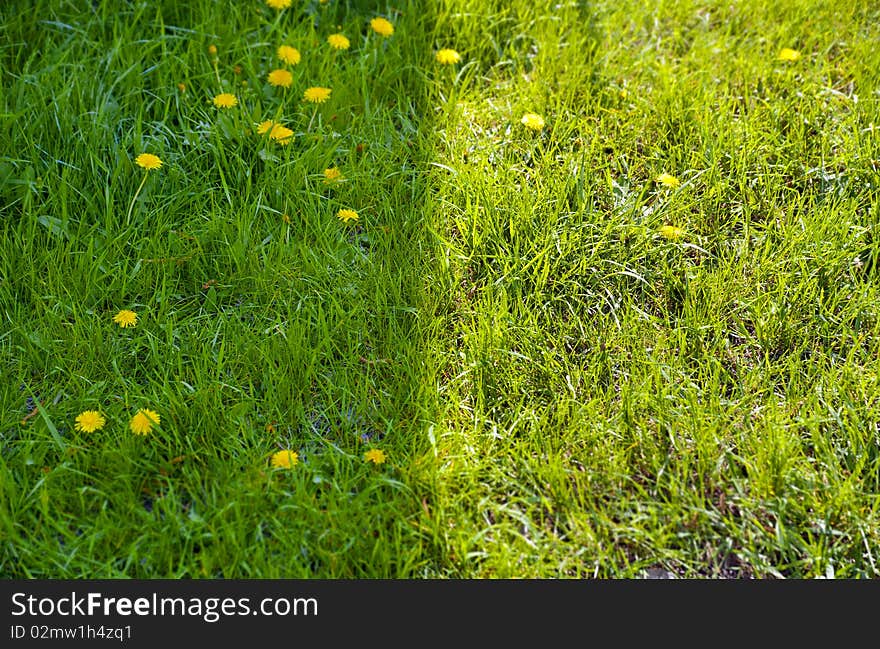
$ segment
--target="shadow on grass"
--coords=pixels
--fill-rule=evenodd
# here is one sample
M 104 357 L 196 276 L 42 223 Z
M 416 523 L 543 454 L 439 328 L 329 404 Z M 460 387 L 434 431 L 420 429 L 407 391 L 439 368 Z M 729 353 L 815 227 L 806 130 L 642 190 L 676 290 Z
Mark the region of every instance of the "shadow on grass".
M 2 30 L 20 49 L 5 52 L 7 108 L 28 130 L 6 122 L 2 133 L 7 153 L 0 163 L 0 200 L 6 213 L 0 234 L 4 276 L 0 302 L 11 328 L 2 349 L 2 523 L 5 535 L 0 570 L 6 577 L 297 577 L 301 578 L 412 577 L 428 573 L 431 560 L 415 524 L 422 506 L 407 482 L 407 462 L 420 454 L 426 371 L 419 321 L 428 187 L 424 167 L 432 130 L 424 64 L 433 53 L 431 17 L 418 2 L 405 3 L 396 11 L 374 2 L 316 3 L 278 15 L 258 3 L 259 20 L 242 8 L 168 1 L 157 3 L 59 3 L 39 16 L 4 12 Z M 303 52 L 289 95 L 264 83 L 277 44 L 290 42 Z M 249 132 L 257 122 L 280 113 L 296 131 L 292 144 L 282 148 Z M 142 176 L 131 160 L 141 151 L 157 152 L 166 164 L 147 178 L 128 226 L 122 217 Z M 209 99 L 220 90 L 235 92 L 255 123 L 215 110 Z M 162 423 L 146 437 L 132 435 L 127 422 L 140 407 L 159 411 Z M 103 430 L 77 431 L 73 421 L 84 410 L 100 410 L 108 420 Z M 333 87 L 332 101 L 314 107 L 302 104 L 299 93 L 311 85 Z M 299 463 L 291 470 L 272 468 L 268 458 L 281 448 L 297 451 Z M 122 307 L 138 311 L 138 326 L 121 330 L 110 319 Z M 371 30 L 369 20 L 378 15 L 392 20 L 395 34 L 386 38 Z M 325 38 L 340 30 L 352 40 L 349 51 L 331 51 Z M 335 218 L 339 209 L 356 209 L 360 221 L 348 225 Z M 326 185 L 322 171 L 335 166 L 343 172 L 344 181 Z M 386 462 L 373 465 L 363 457 L 370 448 L 385 452 Z

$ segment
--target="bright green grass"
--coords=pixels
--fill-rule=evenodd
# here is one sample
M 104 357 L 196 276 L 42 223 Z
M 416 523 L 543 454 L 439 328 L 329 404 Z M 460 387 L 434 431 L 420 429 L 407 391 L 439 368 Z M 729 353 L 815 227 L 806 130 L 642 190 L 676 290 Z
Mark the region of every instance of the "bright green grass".
M 0 544 L 0 574 L 9 577 L 639 577 L 652 567 L 684 576 L 880 577 L 880 387 L 877 382 L 880 147 L 880 9 L 868 2 L 595 2 L 298 2 L 280 14 L 259 2 L 56 2 L 36 13 L 13 1 L 0 6 L 0 317 Z M 292 88 L 281 92 L 264 82 L 282 42 L 301 50 Z M 253 134 L 256 122 L 276 117 L 296 132 L 289 146 Z M 139 407 L 158 411 L 163 422 L 145 438 L 132 435 L 127 422 Z M 125 215 L 144 174 L 132 160 L 146 150 L 166 163 L 149 175 L 128 222 Z M 73 430 L 77 413 L 100 408 L 109 423 L 94 434 Z M 294 470 L 270 470 L 267 458 L 282 447 L 300 453 Z M 331 99 L 316 111 L 300 97 L 308 85 L 333 87 Z M 367 21 L 377 14 L 392 19 L 396 33 L 387 40 L 369 32 Z M 432 60 L 439 47 L 455 47 L 463 61 L 446 69 Z M 221 112 L 209 102 L 221 90 L 238 94 L 240 106 Z M 137 328 L 120 329 L 111 317 L 123 307 L 139 312 Z M 333 53 L 324 39 L 337 30 L 350 36 L 351 50 Z M 518 122 L 525 111 L 541 113 L 547 126 L 537 134 Z M 389 461 L 376 467 L 362 459 L 367 448 L 383 448 Z M 346 182 L 325 186 L 321 171 L 339 166 Z M 679 177 L 682 186 L 667 190 L 653 180 L 664 171 Z M 335 219 L 343 206 L 360 212 L 358 226 Z M 685 230 L 676 242 L 657 234 L 665 223 Z M 800 50 L 798 62 L 776 60 L 782 46 Z

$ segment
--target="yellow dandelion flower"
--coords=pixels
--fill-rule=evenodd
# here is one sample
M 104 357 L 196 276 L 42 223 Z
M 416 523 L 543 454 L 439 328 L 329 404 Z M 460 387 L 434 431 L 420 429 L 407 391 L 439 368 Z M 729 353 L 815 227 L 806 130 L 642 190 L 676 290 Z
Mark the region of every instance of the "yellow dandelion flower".
M 293 131 L 285 126 L 277 125 L 269 136 L 280 144 L 283 145 L 289 144 L 293 135 Z
M 139 166 L 147 170 L 152 170 L 159 169 L 163 164 L 161 159 L 155 155 L 147 153 L 143 153 L 138 155 L 135 161 Z
M 155 155 L 147 153 L 142 153 L 136 157 L 135 161 L 137 165 L 145 169 L 145 173 L 140 184 L 135 193 L 130 204 L 126 217 L 126 224 L 130 223 L 132 212 L 136 201 L 147 180 L 150 170 L 155 170 L 160 168 L 163 164 L 161 159 Z
M 217 55 L 218 51 L 217 47 L 213 44 L 210 44 L 208 48 L 208 53 L 213 56 Z
M 186 85 L 182 82 L 177 84 L 178 90 L 182 93 L 186 91 Z
M 350 42 L 348 38 L 344 35 L 340 33 L 336 33 L 328 36 L 327 41 L 332 48 L 338 50 L 347 50 L 350 46 Z
M 301 54 L 296 48 L 286 45 L 282 45 L 278 47 L 276 54 L 278 58 L 286 63 L 293 65 L 300 63 L 301 59 Z
M 282 10 L 290 7 L 293 0 L 266 0 L 266 4 L 270 7 L 277 10 Z
M 323 173 L 324 177 L 324 184 L 331 184 L 342 180 L 343 176 L 340 170 L 335 167 L 325 169 Z
M 293 76 L 288 70 L 280 69 L 272 70 L 268 75 L 268 82 L 274 86 L 280 86 L 285 88 L 289 88 L 293 81 Z
M 680 186 L 680 180 L 674 176 L 668 173 L 664 172 L 657 177 L 655 181 L 668 188 L 674 188 Z
M 262 135 L 268 132 L 276 123 L 271 120 L 266 120 L 257 125 L 257 133 Z
M 271 120 L 267 120 L 260 123 L 257 127 L 257 133 L 261 135 L 268 133 L 270 138 L 271 139 L 280 143 L 285 144 L 289 143 L 290 139 L 293 135 L 293 131 L 279 123 L 277 123 Z
M 780 60 L 793 62 L 798 60 L 801 56 L 800 52 L 791 48 L 786 48 L 781 49 L 778 55 L 778 59 Z
M 137 322 L 137 315 L 134 311 L 128 310 L 121 310 L 113 317 L 113 321 L 123 328 L 136 326 Z
M 306 89 L 303 96 L 304 101 L 312 103 L 323 103 L 328 99 L 332 91 L 330 88 L 322 87 L 311 87 Z
M 103 428 L 106 422 L 105 418 L 100 412 L 88 410 L 81 413 L 75 418 L 75 429 L 81 431 L 90 433 Z
M 154 411 L 147 409 L 140 409 L 132 418 L 129 425 L 132 432 L 139 435 L 145 435 L 151 432 L 154 425 L 160 425 L 160 415 Z
M 346 223 L 353 221 L 357 222 L 359 219 L 359 215 L 355 210 L 343 208 L 339 210 L 337 215 L 340 220 Z
M 678 227 L 670 225 L 662 225 L 658 230 L 658 234 L 667 239 L 674 241 L 680 239 L 684 234 L 684 230 Z
M 546 125 L 543 117 L 535 113 L 525 113 L 520 120 L 523 125 L 532 130 L 539 131 Z
M 228 108 L 236 106 L 238 103 L 237 99 L 235 95 L 230 93 L 222 93 L 215 96 L 212 101 L 214 105 L 219 108 Z
M 376 17 L 370 20 L 370 26 L 373 31 L 385 37 L 390 37 L 394 32 L 394 27 L 392 23 L 386 19 L 381 17 Z
M 367 462 L 372 462 L 377 465 L 386 462 L 386 455 L 383 450 L 377 449 L 370 449 L 364 453 L 364 460 Z
M 441 64 L 446 65 L 454 64 L 460 62 L 460 56 L 457 50 L 445 48 L 438 51 L 435 56 L 436 61 Z
M 273 454 L 271 458 L 271 467 L 278 468 L 290 469 L 297 465 L 299 461 L 297 452 L 289 450 L 282 450 Z

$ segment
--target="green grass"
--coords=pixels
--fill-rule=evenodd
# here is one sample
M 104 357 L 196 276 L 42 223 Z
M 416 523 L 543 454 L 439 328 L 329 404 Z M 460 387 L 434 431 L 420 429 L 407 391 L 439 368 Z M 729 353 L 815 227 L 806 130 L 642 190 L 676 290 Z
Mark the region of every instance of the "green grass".
M 641 577 L 657 569 L 688 577 L 880 577 L 880 390 L 877 373 L 880 242 L 880 8 L 860 1 L 624 2 L 297 2 L 279 14 L 261 2 L 54 0 L 35 12 L 14 1 L 0 7 L 0 569 L 4 577 L 253 577 L 340 578 Z M 303 52 L 288 91 L 265 83 L 282 42 Z M 158 411 L 162 423 L 147 436 L 133 436 L 127 422 L 140 407 Z M 264 119 L 278 119 L 295 131 L 286 147 L 254 133 Z M 144 150 L 162 157 L 126 217 L 144 173 L 133 161 Z M 108 425 L 92 433 L 74 430 L 78 412 L 103 411 Z M 293 470 L 270 468 L 270 454 L 289 447 L 300 455 Z M 331 99 L 316 108 L 300 99 L 310 85 L 332 87 Z M 367 24 L 377 14 L 394 22 L 394 35 L 383 40 Z M 461 63 L 443 68 L 432 57 L 441 46 L 459 50 Z M 209 100 L 218 92 L 235 92 L 240 106 L 220 111 Z M 350 36 L 352 48 L 334 53 L 324 39 L 338 30 Z M 138 312 L 137 327 L 121 329 L 111 319 L 120 308 Z M 519 123 L 523 112 L 539 112 L 547 125 L 537 133 Z M 321 171 L 337 165 L 346 180 L 328 186 Z M 340 207 L 359 211 L 357 225 L 337 220 Z M 370 448 L 386 451 L 386 464 L 364 462 Z M 800 51 L 797 62 L 776 59 L 783 46 Z M 657 233 L 664 224 L 684 230 L 676 241 Z M 664 171 L 681 179 L 676 189 L 655 181 Z

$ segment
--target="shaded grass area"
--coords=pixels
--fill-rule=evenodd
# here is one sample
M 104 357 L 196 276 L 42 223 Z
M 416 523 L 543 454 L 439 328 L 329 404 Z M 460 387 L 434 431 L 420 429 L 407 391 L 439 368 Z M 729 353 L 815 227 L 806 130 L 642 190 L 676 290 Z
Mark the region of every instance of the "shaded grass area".
M 279 13 L 260 3 L 93 3 L 51 2 L 44 13 L 3 8 L 3 158 L 0 164 L 3 338 L 2 347 L 2 573 L 8 576 L 339 577 L 408 575 L 425 561 L 407 523 L 419 506 L 400 477 L 400 461 L 409 448 L 422 370 L 414 319 L 419 292 L 420 179 L 416 171 L 416 125 L 423 99 L 414 37 L 383 40 L 367 28 L 370 17 L 388 16 L 402 33 L 419 33 L 419 14 L 366 3 L 298 6 Z M 288 90 L 265 83 L 269 70 L 284 66 L 274 51 L 285 42 L 303 53 Z M 127 223 L 128 207 L 144 174 L 132 161 L 143 150 L 160 156 L 165 165 L 150 174 Z M 145 438 L 132 436 L 127 421 L 141 407 L 159 412 L 162 425 Z M 284 123 L 295 132 L 286 147 L 258 136 L 254 126 L 267 118 Z M 86 434 L 72 428 L 76 414 L 90 408 L 106 413 L 106 429 Z M 286 447 L 298 452 L 300 462 L 293 471 L 270 470 L 268 455 Z M 301 101 L 306 86 L 332 87 L 331 99 L 318 106 Z M 138 327 L 121 330 L 110 318 L 123 307 L 138 312 Z M 210 101 L 219 91 L 237 94 L 239 106 L 220 111 Z M 324 39 L 339 30 L 350 36 L 349 51 L 333 51 Z M 383 447 L 391 460 L 378 467 L 363 461 L 365 449 Z M 345 225 L 335 217 L 341 207 L 358 211 L 358 223 Z M 344 179 L 325 185 L 323 169 L 339 167 Z

